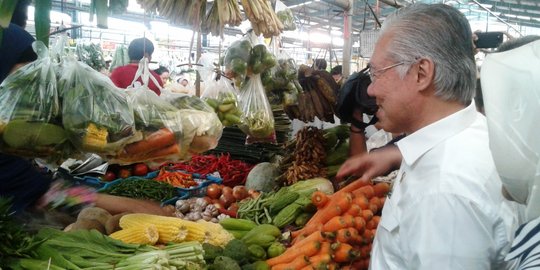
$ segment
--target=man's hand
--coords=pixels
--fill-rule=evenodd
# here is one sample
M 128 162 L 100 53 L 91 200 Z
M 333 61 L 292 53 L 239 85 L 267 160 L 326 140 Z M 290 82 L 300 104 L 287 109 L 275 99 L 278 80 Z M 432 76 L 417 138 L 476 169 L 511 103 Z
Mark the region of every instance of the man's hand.
M 376 177 L 385 175 L 389 173 L 400 166 L 402 157 L 399 149 L 395 146 L 386 146 L 366 154 L 362 154 L 351 157 L 343 164 L 336 175 L 336 182 L 340 183 L 344 179 L 350 176 L 354 176 L 358 179 L 363 180 L 370 180 Z

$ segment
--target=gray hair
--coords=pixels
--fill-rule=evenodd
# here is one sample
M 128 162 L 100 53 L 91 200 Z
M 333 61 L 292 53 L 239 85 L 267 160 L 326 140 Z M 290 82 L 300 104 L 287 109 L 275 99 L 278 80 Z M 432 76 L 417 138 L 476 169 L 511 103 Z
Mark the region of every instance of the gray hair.
M 435 66 L 434 84 L 435 88 L 435 95 L 446 101 L 458 101 L 465 105 L 469 104 L 475 93 L 476 83 L 476 68 L 471 28 L 465 16 L 456 9 L 445 4 L 425 4 L 419 3 L 400 9 L 388 17 L 384 22 L 381 34 L 391 32 L 393 36 L 390 46 L 390 58 L 397 62 L 405 62 L 406 65 L 399 66 L 397 70 L 403 77 L 412 64 L 423 58 L 427 58 L 433 61 Z

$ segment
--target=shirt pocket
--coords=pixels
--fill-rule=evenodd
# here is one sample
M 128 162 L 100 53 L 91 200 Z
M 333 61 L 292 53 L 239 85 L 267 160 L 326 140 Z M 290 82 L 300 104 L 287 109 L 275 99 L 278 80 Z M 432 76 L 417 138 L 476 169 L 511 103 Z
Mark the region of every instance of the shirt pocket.
M 389 199 L 389 201 L 384 205 L 381 216 L 380 225 L 383 228 L 390 233 L 395 233 L 399 227 L 399 222 L 397 218 L 396 208 L 395 210 L 394 202 Z

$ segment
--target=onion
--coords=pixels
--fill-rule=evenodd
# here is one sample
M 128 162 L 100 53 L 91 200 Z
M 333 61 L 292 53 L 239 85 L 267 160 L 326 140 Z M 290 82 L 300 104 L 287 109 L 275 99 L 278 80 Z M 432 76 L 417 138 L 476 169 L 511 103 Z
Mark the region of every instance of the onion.
M 237 202 L 249 196 L 249 194 L 245 186 L 235 186 L 232 191 L 233 195 Z
M 232 203 L 236 201 L 236 200 L 232 194 L 233 193 L 224 193 L 220 196 L 220 200 L 219 198 L 221 204 L 224 208 L 228 208 Z
M 207 196 L 213 199 L 217 199 L 221 196 L 222 192 L 222 190 L 221 185 L 213 183 L 215 184 L 211 184 L 207 187 L 206 194 Z

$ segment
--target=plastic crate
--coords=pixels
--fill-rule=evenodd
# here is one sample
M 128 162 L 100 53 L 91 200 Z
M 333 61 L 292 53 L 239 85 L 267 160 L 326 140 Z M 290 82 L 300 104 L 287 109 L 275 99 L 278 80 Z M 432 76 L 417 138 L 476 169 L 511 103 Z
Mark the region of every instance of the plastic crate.
M 210 175 L 203 175 L 196 173 L 191 173 L 192 177 L 199 185 L 188 188 L 175 187 L 177 195 L 175 197 L 162 201 L 162 204 L 174 204 L 177 200 L 182 199 L 186 199 L 192 197 L 201 197 L 206 195 L 206 187 L 211 184 L 215 183 L 220 184 L 222 183 L 222 179 L 218 177 Z M 119 178 L 114 180 L 110 182 L 103 182 L 100 178 L 87 176 L 83 177 L 75 177 L 71 180 L 77 184 L 81 184 L 89 186 L 96 188 L 98 192 L 106 189 L 124 180 L 135 179 L 139 179 L 143 178 L 146 179 L 151 180 L 157 177 L 160 171 L 153 171 L 144 176 L 133 176 L 126 178 Z M 189 173 L 184 171 L 177 170 L 184 173 Z

